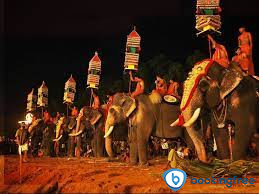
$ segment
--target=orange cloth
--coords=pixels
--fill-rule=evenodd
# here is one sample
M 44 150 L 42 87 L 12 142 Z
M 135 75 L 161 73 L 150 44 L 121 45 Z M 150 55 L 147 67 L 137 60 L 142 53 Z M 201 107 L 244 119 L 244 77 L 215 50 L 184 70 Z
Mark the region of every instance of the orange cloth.
M 254 75 L 254 66 L 252 58 L 252 42 L 250 42 L 252 38 L 250 33 L 248 32 L 243 32 L 238 38 L 239 48 L 240 46 L 241 52 L 246 54 L 246 62 L 248 62 L 248 72 L 250 75 Z
M 241 54 L 234 56 L 232 60 L 233 61 L 239 64 L 239 65 L 243 71 L 248 71 L 248 68 L 250 61 L 246 56 L 245 54 Z
M 167 93 L 169 95 L 178 96 L 178 91 L 177 91 L 179 87 L 179 83 L 175 82 L 171 82 L 169 85 Z
M 225 47 L 223 45 L 216 43 L 215 46 L 215 51 L 212 57 L 212 59 L 218 63 L 222 66 L 226 68 L 230 67 L 229 66 L 229 63 L 228 54 Z

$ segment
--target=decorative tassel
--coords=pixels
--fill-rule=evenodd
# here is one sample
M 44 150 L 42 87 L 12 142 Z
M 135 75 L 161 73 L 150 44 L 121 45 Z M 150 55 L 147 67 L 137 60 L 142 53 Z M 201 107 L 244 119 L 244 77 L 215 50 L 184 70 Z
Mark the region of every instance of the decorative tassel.
M 185 123 L 183 115 L 181 115 L 183 114 L 179 115 L 179 121 L 178 126 L 181 126 Z

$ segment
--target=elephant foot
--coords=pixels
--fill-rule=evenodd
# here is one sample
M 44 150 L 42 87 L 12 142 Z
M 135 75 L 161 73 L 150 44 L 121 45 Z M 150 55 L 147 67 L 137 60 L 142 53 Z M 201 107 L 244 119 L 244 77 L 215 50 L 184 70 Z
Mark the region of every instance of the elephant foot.
M 135 162 L 130 162 L 129 165 L 132 166 L 136 166 L 138 163 L 134 161 Z
M 104 161 L 109 162 L 113 162 L 117 160 L 113 157 L 109 157 L 104 159 L 106 160 Z
M 150 163 L 148 162 L 140 162 L 139 165 L 141 167 L 146 167 L 150 166 Z

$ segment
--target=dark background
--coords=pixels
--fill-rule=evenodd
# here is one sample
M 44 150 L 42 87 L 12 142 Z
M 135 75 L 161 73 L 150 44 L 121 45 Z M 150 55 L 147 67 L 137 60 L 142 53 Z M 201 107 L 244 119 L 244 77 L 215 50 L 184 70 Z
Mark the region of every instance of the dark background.
M 89 93 L 86 89 L 86 83 L 88 64 L 95 51 L 97 50 L 102 61 L 102 79 L 111 84 L 114 80 L 122 78 L 126 38 L 135 24 L 142 39 L 141 45 L 142 49 L 140 62 L 146 61 L 154 56 L 162 53 L 174 60 L 184 64 L 187 57 L 197 48 L 208 55 L 208 47 L 206 39 L 196 38 L 195 21 L 195 5 L 196 1 L 186 0 L 156 1 L 120 1 L 120 3 L 111 1 L 58 1 L 36 0 L 1 0 L 1 45 L 4 57 L 4 66 L 1 72 L 0 105 L 1 109 L 0 132 L 6 131 L 6 135 L 13 135 L 18 120 L 24 120 L 27 95 L 34 87 L 36 91 L 44 79 L 49 89 L 49 105 L 52 110 L 64 112 L 66 106 L 62 104 L 64 84 L 72 72 L 77 84 L 77 90 L 83 93 Z M 253 55 L 256 72 L 258 72 L 258 49 L 257 22 L 259 11 L 256 1 L 240 1 L 222 0 L 222 36 L 216 39 L 225 45 L 231 58 L 237 46 L 238 29 L 242 24 L 252 33 L 254 40 L 254 48 Z M 84 95 L 86 103 L 89 95 Z

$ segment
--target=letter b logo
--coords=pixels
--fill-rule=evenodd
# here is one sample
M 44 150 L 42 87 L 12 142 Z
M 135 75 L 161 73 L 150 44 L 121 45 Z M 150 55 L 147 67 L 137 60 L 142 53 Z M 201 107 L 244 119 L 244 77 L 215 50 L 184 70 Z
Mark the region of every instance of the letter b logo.
M 185 172 L 179 169 L 174 169 L 176 168 L 168 170 L 163 173 L 163 178 L 166 183 L 169 187 L 171 189 L 174 191 L 176 191 L 180 189 L 184 184 L 186 180 L 187 176 Z

